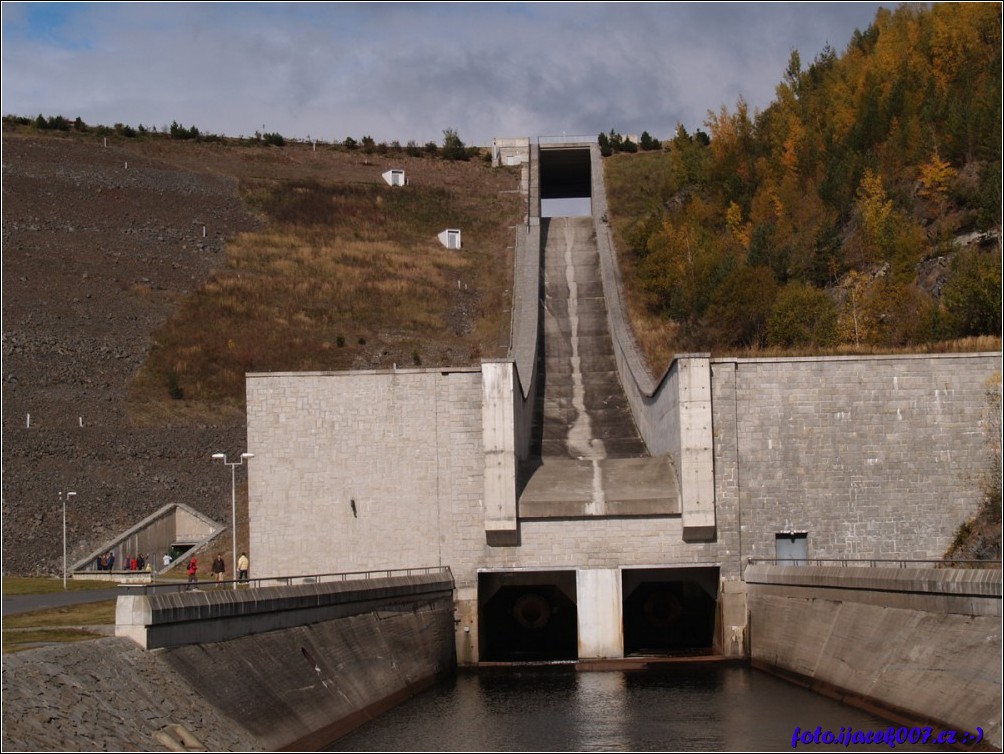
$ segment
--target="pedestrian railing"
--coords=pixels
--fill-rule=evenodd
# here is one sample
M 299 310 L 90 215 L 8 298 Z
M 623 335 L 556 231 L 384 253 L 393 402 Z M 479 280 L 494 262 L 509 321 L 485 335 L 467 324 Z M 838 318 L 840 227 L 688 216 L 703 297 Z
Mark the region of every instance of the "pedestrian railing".
M 194 590 L 233 589 L 259 589 L 273 587 L 286 587 L 296 585 L 368 580 L 368 579 L 418 575 L 441 574 L 452 576 L 449 566 L 429 566 L 425 567 L 390 569 L 378 569 L 362 571 L 284 576 L 261 577 L 245 579 L 217 581 L 211 579 L 192 582 L 179 581 L 159 582 L 148 584 L 123 583 L 117 586 L 132 593 L 143 593 L 174 592 Z
M 543 146 L 548 145 L 596 143 L 599 138 L 595 135 L 564 135 L 538 136 L 537 139 L 538 145 Z
M 746 559 L 749 565 L 761 564 L 766 565 L 803 566 L 809 565 L 816 566 L 864 567 L 896 567 L 901 568 L 924 567 L 947 568 L 971 568 L 1000 569 L 1002 565 L 1002 560 L 940 559 L 868 559 L 836 558 L 751 558 Z

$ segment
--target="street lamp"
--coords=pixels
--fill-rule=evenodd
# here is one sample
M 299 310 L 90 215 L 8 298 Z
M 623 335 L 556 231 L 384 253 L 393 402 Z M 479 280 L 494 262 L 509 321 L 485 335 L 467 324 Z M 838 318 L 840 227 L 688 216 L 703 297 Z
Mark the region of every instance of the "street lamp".
M 65 498 L 63 498 L 63 492 L 59 491 L 59 496 L 62 503 L 62 519 L 63 541 L 63 589 L 67 589 L 67 545 L 66 522 L 66 506 L 70 497 L 76 496 L 77 493 L 72 491 L 67 492 Z
M 253 453 L 246 452 L 241 454 L 240 461 L 228 462 L 225 453 L 214 453 L 211 458 L 221 460 L 227 466 L 231 467 L 232 487 L 232 563 L 233 575 L 236 575 L 237 552 L 236 537 L 236 495 L 235 472 L 236 467 L 243 465 L 245 460 L 255 457 Z M 237 589 L 237 582 L 235 578 L 233 584 L 233 588 Z

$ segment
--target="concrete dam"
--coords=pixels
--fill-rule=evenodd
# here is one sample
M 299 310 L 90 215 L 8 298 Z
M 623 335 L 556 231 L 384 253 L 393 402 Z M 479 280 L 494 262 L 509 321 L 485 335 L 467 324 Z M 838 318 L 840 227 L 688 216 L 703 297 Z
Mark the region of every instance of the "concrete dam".
M 251 544 L 257 564 L 274 574 L 426 565 L 449 566 L 456 580 L 455 653 L 461 666 L 496 661 L 613 659 L 683 651 L 748 658 L 752 641 L 745 571 L 749 560 L 898 562 L 937 560 L 980 500 L 977 478 L 988 469 L 988 393 L 1000 392 L 1001 353 L 738 359 L 681 353 L 657 380 L 644 365 L 628 327 L 609 227 L 600 154 L 590 139 L 496 140 L 495 162 L 523 165 L 528 215 L 518 228 L 510 356 L 475 368 L 326 373 L 247 374 L 249 473 Z M 541 217 L 542 199 L 583 198 L 592 210 L 588 217 Z M 998 629 L 988 646 L 1000 647 Z
M 987 731 L 987 740 L 1000 745 L 1001 572 L 930 568 L 980 502 L 979 480 L 988 467 L 989 394 L 1001 394 L 1001 353 L 739 359 L 680 353 L 657 380 L 646 369 L 628 326 L 609 226 L 599 150 L 589 139 L 496 140 L 496 163 L 522 165 L 528 212 L 517 234 L 511 347 L 507 358 L 468 368 L 247 375 L 250 547 L 255 573 L 290 580 L 285 587 L 168 595 L 138 593 L 119 603 L 118 640 L 148 647 L 172 688 L 198 688 L 226 721 L 210 748 L 315 746 L 460 666 L 526 661 L 625 662 L 644 668 L 647 659 L 682 653 L 743 659 L 834 697 L 881 708 L 894 717 Z M 154 709 L 146 719 L 177 746 L 215 723 L 178 722 Z M 572 197 L 589 201 L 589 217 L 542 217 L 542 201 Z M 366 582 L 348 586 L 289 575 L 370 572 Z

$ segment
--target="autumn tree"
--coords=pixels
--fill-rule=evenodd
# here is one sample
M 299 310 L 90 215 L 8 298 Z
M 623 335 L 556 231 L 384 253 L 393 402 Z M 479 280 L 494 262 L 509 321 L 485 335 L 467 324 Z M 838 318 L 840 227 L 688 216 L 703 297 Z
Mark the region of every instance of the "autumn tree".
M 832 298 L 823 291 L 798 281 L 793 281 L 784 287 L 778 294 L 767 325 L 767 341 L 769 345 L 786 348 L 795 347 L 829 347 L 838 343 L 837 310 Z

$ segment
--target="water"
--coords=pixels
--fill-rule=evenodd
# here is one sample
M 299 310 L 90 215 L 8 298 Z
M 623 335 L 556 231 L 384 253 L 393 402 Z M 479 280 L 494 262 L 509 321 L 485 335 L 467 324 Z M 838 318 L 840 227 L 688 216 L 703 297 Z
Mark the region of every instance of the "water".
M 329 751 L 664 751 L 739 750 L 756 751 L 791 750 L 795 727 L 814 732 L 818 725 L 837 734 L 849 726 L 855 731 L 889 730 L 891 723 L 746 667 L 688 665 L 653 671 L 583 672 L 529 669 L 467 673 L 427 691 L 333 743 Z M 873 744 L 869 746 L 852 745 L 849 750 L 938 750 L 935 746 Z M 844 750 L 840 744 L 812 746 L 799 743 L 796 750 Z

